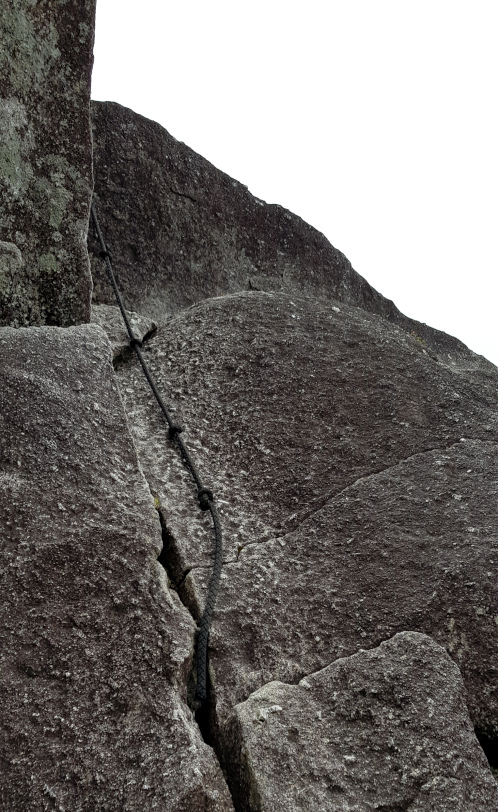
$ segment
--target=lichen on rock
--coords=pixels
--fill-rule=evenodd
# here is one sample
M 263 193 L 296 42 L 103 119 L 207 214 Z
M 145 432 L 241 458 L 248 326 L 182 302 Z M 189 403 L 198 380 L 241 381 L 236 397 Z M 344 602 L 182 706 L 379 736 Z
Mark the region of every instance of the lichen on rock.
M 27 0 L 13 0 L 3 4 L 0 13 L 0 239 L 15 245 L 22 256 L 22 272 L 18 269 L 15 292 L 7 285 L 0 286 L 0 324 L 18 327 L 44 324 L 65 326 L 90 321 L 91 278 L 86 243 L 92 187 L 92 153 L 89 117 L 89 101 L 94 29 L 95 0 L 47 0 L 40 4 Z

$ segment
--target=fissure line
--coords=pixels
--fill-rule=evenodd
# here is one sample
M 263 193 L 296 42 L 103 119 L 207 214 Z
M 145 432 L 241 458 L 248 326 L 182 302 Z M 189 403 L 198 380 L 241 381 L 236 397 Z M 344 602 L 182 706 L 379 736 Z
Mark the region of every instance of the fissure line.
M 174 443 L 196 486 L 200 508 L 204 511 L 209 511 L 212 517 L 215 540 L 214 561 L 205 607 L 199 623 L 196 645 L 196 671 L 197 677 L 196 698 L 202 705 L 207 697 L 207 650 L 209 634 L 221 575 L 223 550 L 222 541 L 222 531 L 212 491 L 204 486 L 186 446 L 181 436 L 182 428 L 175 424 L 157 388 L 141 351 L 142 343 L 133 333 L 114 274 L 111 255 L 108 250 L 101 230 L 94 201 L 91 204 L 91 214 L 97 238 L 101 246 L 100 256 L 105 262 L 108 276 L 124 321 L 129 337 L 129 346 L 136 354 L 150 387 L 167 423 L 169 438 Z

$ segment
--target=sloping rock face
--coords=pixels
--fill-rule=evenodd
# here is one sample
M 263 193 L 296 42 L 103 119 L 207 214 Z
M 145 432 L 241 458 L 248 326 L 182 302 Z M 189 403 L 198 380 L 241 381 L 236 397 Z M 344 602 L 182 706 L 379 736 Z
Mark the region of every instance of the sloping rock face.
M 177 812 L 232 810 L 229 793 L 211 748 L 204 744 L 185 700 L 193 643 L 193 621 L 167 584 L 165 573 L 156 560 L 161 548 L 160 528 L 153 501 L 137 461 L 113 374 L 110 345 L 100 327 L 88 325 L 63 330 L 59 328 L 0 329 L 0 516 L 1 646 L 0 655 L 1 728 L 0 747 L 0 810 L 7 812 L 51 810 L 169 810 Z
M 494 780 L 468 719 L 464 688 L 458 669 L 442 648 L 425 635 L 404 632 L 375 648 L 338 661 L 292 686 L 272 681 L 235 708 L 229 721 L 229 745 L 240 767 L 234 785 L 238 809 L 244 812 L 277 812 L 317 810 L 368 812 L 376 810 L 404 810 L 414 812 L 486 812 L 498 808 L 498 784 Z
M 498 731 L 498 596 L 495 576 L 498 557 L 497 510 L 498 369 L 482 360 L 444 363 L 433 357 L 416 338 L 381 318 L 354 307 L 274 293 L 250 292 L 206 301 L 171 319 L 143 349 L 204 480 L 214 491 L 225 531 L 225 563 L 210 644 L 212 728 L 221 749 L 226 738 L 226 722 L 234 706 L 273 679 L 293 683 L 338 659 L 378 645 L 398 632 L 410 630 L 427 633 L 445 648 L 463 673 L 473 724 L 492 738 Z M 195 618 L 204 604 L 212 554 L 212 540 L 208 522 L 195 511 L 195 492 L 175 452 L 163 453 L 167 435 L 137 363 L 120 366 L 118 374 L 132 431 L 145 475 L 161 508 L 171 575 Z
M 270 206 L 253 197 L 242 184 L 220 171 L 157 124 L 115 103 L 92 102 L 96 194 L 100 219 L 114 255 L 121 289 L 129 306 L 160 321 L 167 315 L 205 298 L 255 287 L 328 292 L 342 290 L 344 296 L 356 302 L 371 298 L 381 306 L 384 300 L 352 269 L 348 260 L 317 231 L 280 206 Z M 100 262 L 92 261 L 96 301 L 112 304 Z M 96 243 L 91 241 L 92 253 L 98 255 Z
M 174 313 L 206 298 L 248 290 L 274 291 L 343 301 L 384 317 L 411 333 L 432 352 L 446 357 L 470 359 L 472 355 L 458 339 L 407 318 L 388 300 L 371 287 L 353 268 L 345 256 L 328 242 L 324 235 L 292 213 L 278 205 L 269 205 L 251 195 L 246 187 L 217 169 L 204 158 L 174 138 L 161 126 L 115 103 L 92 101 L 95 188 L 99 216 L 106 241 L 113 255 L 120 288 L 128 307 L 162 324 Z M 99 255 L 100 247 L 91 230 L 89 237 L 95 304 L 115 304 Z
M 45 324 L 65 326 L 90 321 L 91 280 L 86 241 L 92 185 L 92 154 L 89 115 L 89 100 L 94 28 L 95 0 L 12 0 L 2 3 L 0 17 L 0 325 L 20 326 Z

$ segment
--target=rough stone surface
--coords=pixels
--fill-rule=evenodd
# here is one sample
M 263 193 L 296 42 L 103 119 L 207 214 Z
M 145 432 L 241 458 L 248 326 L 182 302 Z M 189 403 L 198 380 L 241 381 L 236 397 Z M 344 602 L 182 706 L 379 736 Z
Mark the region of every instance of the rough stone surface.
M 283 207 L 267 204 L 251 195 L 246 187 L 222 172 L 155 123 L 114 102 L 92 102 L 95 180 L 99 216 L 107 243 L 112 250 L 119 284 L 127 306 L 162 323 L 172 314 L 203 299 L 244 290 L 281 291 L 343 301 L 380 315 L 398 324 L 434 351 L 468 356 L 467 348 L 455 338 L 405 317 L 392 302 L 379 294 L 354 270 L 345 256 L 328 242 L 325 236 Z M 95 303 L 114 303 L 103 265 L 99 257 L 100 247 L 91 231 L 90 243 Z
M 63 326 L 88 321 L 90 316 L 91 280 L 86 242 L 92 181 L 92 157 L 89 112 L 90 79 L 94 31 L 95 0 L 3 0 L 0 11 L 0 240 L 3 244 L 0 248 L 0 324 L 18 326 L 33 324 L 55 324 Z
M 498 557 L 496 498 L 498 494 L 498 444 L 467 440 L 446 450 L 421 453 L 383 472 L 360 480 L 329 501 L 291 533 L 261 545 L 250 545 L 241 552 L 238 562 L 225 567 L 211 643 L 218 719 L 223 719 L 230 707 L 262 684 L 273 679 L 291 682 L 335 659 L 375 645 L 399 631 L 416 630 L 427 633 L 443 645 L 458 664 L 468 690 L 468 704 L 475 726 L 495 737 L 498 729 L 498 595 L 495 576 Z M 187 584 L 194 594 L 204 591 L 202 570 L 192 570 Z
M 0 652 L 0 809 L 4 812 L 39 812 L 43 810 L 169 810 L 176 812 L 232 810 L 231 800 L 213 751 L 203 742 L 185 701 L 193 644 L 193 621 L 168 586 L 165 572 L 156 560 L 162 545 L 157 513 L 136 457 L 113 374 L 110 345 L 99 326 L 65 328 L 0 329 L 0 570 L 2 646 Z
M 497 658 L 498 636 L 498 599 L 495 576 L 498 557 L 497 484 L 498 369 L 482 360 L 476 369 L 432 357 L 420 342 L 389 322 L 342 303 L 331 305 L 281 294 L 245 293 L 204 302 L 171 319 L 145 347 L 145 354 L 198 465 L 203 481 L 215 491 L 225 534 L 225 564 L 211 638 L 211 672 L 217 724 L 223 724 L 233 706 L 269 680 L 293 681 L 363 647 L 372 647 L 401 630 L 419 630 L 435 636 L 460 666 L 467 686 L 473 721 L 482 730 L 498 732 Z M 193 487 L 173 449 L 165 454 L 166 431 L 136 362 L 118 371 L 128 415 L 145 475 L 162 508 L 172 577 L 180 584 L 180 594 L 196 615 L 204 601 L 213 544 L 208 518 L 198 510 Z
M 241 765 L 232 783 L 239 812 L 281 812 L 305 810 L 370 812 L 402 810 L 406 812 L 490 812 L 498 807 L 498 789 L 468 718 L 464 688 L 459 671 L 443 649 L 426 636 L 411 632 L 399 634 L 374 649 L 337 661 L 294 686 L 272 681 L 235 708 L 229 722 L 228 744 L 232 761 Z
M 100 325 L 106 333 L 111 344 L 114 359 L 126 359 L 132 351 L 129 345 L 130 340 L 127 332 L 121 312 L 118 306 L 102 305 L 94 305 L 92 309 L 91 318 L 92 323 Z M 157 329 L 156 323 L 152 320 L 144 317 L 134 312 L 127 311 L 127 316 L 131 326 L 134 336 L 140 340 L 146 340 L 152 336 Z

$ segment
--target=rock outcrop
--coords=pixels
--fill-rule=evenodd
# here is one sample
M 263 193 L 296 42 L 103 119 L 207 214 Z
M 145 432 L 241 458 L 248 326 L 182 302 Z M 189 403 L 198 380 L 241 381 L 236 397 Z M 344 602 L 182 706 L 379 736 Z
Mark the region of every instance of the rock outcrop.
M 498 638 L 498 597 L 494 576 L 498 554 L 496 526 L 498 394 L 498 369 L 476 358 L 476 366 L 437 361 L 418 340 L 398 327 L 359 308 L 272 293 L 250 292 L 206 301 L 169 320 L 143 350 L 195 457 L 203 479 L 215 491 L 225 531 L 225 563 L 210 644 L 212 728 L 221 750 L 227 738 L 226 723 L 234 707 L 273 679 L 291 683 L 363 648 L 373 648 L 400 631 L 413 630 L 429 634 L 448 651 L 463 673 L 473 725 L 492 738 L 498 730 L 497 658 Z M 195 510 L 195 492 L 174 450 L 165 458 L 166 433 L 136 362 L 117 370 L 130 423 L 144 473 L 161 507 L 170 571 L 183 599 L 197 619 L 204 604 L 213 543 L 207 522 Z
M 201 156 L 173 137 L 161 126 L 115 103 L 92 101 L 95 179 L 99 216 L 109 247 L 113 253 L 121 290 L 128 307 L 162 324 L 174 313 L 204 299 L 247 290 L 273 291 L 343 301 L 398 324 L 438 354 L 468 357 L 467 348 L 457 339 L 407 318 L 353 269 L 346 257 L 329 243 L 323 235 L 296 215 L 277 205 L 269 205 L 250 194 L 246 187 L 216 168 Z M 89 242 L 96 304 L 115 304 L 99 255 L 100 248 L 91 231 Z
M 240 766 L 232 787 L 240 812 L 320 810 L 354 810 L 358 812 L 385 810 L 405 810 L 414 812 L 486 812 L 498 808 L 498 785 L 491 775 L 468 718 L 463 685 L 459 671 L 442 648 L 424 635 L 404 632 L 374 648 L 337 661 L 293 686 L 273 681 L 235 707 L 229 721 L 230 758 Z
M 225 540 L 220 588 L 209 641 L 208 702 L 200 709 L 194 699 L 193 645 L 212 567 L 213 532 L 120 322 L 93 233 L 89 237 L 95 286 L 91 315 L 89 266 L 85 244 L 92 184 L 89 91 L 95 0 L 10 0 L 0 12 L 0 130 L 0 551 L 0 697 L 0 812 L 139 812 L 270 812 L 311 809 L 327 812 L 490 812 L 498 807 L 498 790 L 478 739 L 494 766 L 498 736 L 498 512 L 498 369 L 453 338 L 407 318 L 368 284 L 321 234 L 279 206 L 267 205 L 155 124 L 113 103 L 94 103 L 92 112 L 97 209 L 136 339 L 206 486 L 213 489 Z
M 94 29 L 95 0 L 8 0 L 0 8 L 0 324 L 18 326 L 47 324 L 65 326 L 90 321 L 91 278 L 86 242 L 92 186 L 92 152 L 89 116 L 89 101 Z
M 0 808 L 6 812 L 38 812 L 43 809 L 90 810 L 144 809 L 225 812 L 232 809 L 229 793 L 211 748 L 204 744 L 186 702 L 186 684 L 192 658 L 194 623 L 168 585 L 166 575 L 156 559 L 161 549 L 160 525 L 130 437 L 112 369 L 110 345 L 100 327 L 89 325 L 71 328 L 0 329 L 1 583 L 2 587 L 0 673 L 1 716 L 0 769 Z
M 251 288 L 297 290 L 327 294 L 341 292 L 355 304 L 372 298 L 381 309 L 385 300 L 354 272 L 345 256 L 330 245 L 323 235 L 280 206 L 270 206 L 253 197 L 243 185 L 217 169 L 202 157 L 174 138 L 161 126 L 117 104 L 92 102 L 96 194 L 100 219 L 114 254 L 121 289 L 128 305 L 160 322 L 167 316 L 202 299 Z M 99 262 L 92 257 L 92 271 L 95 282 L 95 298 L 98 303 L 114 304 Z M 91 239 L 90 246 L 98 256 L 97 244 Z

